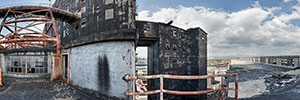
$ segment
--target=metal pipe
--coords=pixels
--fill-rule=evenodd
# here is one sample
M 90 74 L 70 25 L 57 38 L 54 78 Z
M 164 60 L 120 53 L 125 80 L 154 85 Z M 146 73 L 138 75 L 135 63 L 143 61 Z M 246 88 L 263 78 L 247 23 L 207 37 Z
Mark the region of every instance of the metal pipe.
M 238 76 L 234 76 L 236 77 L 235 84 L 235 100 L 238 100 Z
M 160 76 L 160 100 L 163 100 L 164 95 L 163 97 L 164 90 L 163 92 L 164 89 L 163 88 L 164 81 L 163 83 L 163 78 L 164 77 Z
M 19 42 L 32 41 L 41 41 L 54 42 L 59 41 L 55 38 L 24 38 L 20 39 L 16 39 L 6 40 L 0 41 L 0 43 L 6 43 Z
M 224 100 L 224 80 L 222 75 L 221 77 L 221 96 L 220 100 Z
M 27 19 L 25 20 L 20 20 L 8 21 L 4 23 L 7 24 L 20 22 L 30 22 L 34 21 L 35 22 L 39 21 L 44 22 L 49 22 L 51 20 L 47 19 Z
M 153 94 L 160 93 L 160 90 L 154 90 L 152 91 L 138 92 L 132 92 L 132 93 L 128 91 L 126 91 L 126 95 L 146 95 Z
M 239 74 L 233 73 L 229 74 L 219 74 L 207 75 L 191 76 L 187 76 L 171 75 L 162 75 L 164 74 L 155 75 L 139 76 L 131 76 L 127 75 L 125 78 L 126 80 L 139 79 L 153 79 L 158 78 L 162 76 L 163 78 L 174 79 L 203 79 L 216 77 L 227 76 L 236 76 Z
M 51 9 L 49 9 L 50 14 L 52 21 L 54 32 L 56 36 L 57 40 L 57 53 L 59 56 L 60 52 L 60 45 L 61 43 L 60 38 L 57 27 L 56 21 L 53 14 Z
M 222 89 L 220 88 L 216 89 L 209 90 L 199 91 L 179 91 L 167 90 L 163 89 L 163 93 L 173 94 L 178 95 L 194 95 L 205 94 L 219 91 Z M 126 91 L 126 95 L 148 95 L 153 94 L 160 93 L 160 90 L 151 90 L 153 91 L 138 92 L 132 92 L 132 93 L 128 91 Z M 235 90 L 235 88 L 226 88 L 225 86 L 224 90 Z

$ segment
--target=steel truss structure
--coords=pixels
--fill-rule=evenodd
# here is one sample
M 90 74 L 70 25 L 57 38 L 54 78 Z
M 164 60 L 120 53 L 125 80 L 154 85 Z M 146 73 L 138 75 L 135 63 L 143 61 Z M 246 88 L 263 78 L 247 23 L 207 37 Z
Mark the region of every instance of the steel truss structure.
M 36 8 L 28 10 L 25 10 L 21 8 L 19 9 L 8 9 L 5 15 L 2 20 L 2 22 L 0 28 L 0 50 L 9 49 L 31 48 L 56 48 L 57 54 L 60 54 L 60 38 L 57 27 L 55 19 L 51 8 Z M 2 30 L 6 29 L 6 31 Z

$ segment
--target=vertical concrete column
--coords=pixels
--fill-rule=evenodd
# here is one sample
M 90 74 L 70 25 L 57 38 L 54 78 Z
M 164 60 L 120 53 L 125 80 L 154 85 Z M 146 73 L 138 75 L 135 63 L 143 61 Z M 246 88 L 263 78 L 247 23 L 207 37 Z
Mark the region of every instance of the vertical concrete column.
M 6 62 L 5 64 L 6 60 L 5 62 L 6 57 L 5 59 L 6 56 L 4 54 L 0 54 L 0 65 L 3 72 L 4 73 L 6 73 L 7 69 L 6 68 Z
M 47 56 L 47 65 L 48 63 L 47 67 L 48 65 L 47 69 L 48 71 L 46 72 L 51 73 L 52 71 L 51 72 L 52 68 L 51 70 L 52 67 L 52 62 L 51 64 L 52 60 L 52 53 L 48 53 Z
M 299 58 L 295 58 L 293 59 L 294 61 L 294 67 L 299 67 Z
M 265 59 L 265 63 L 268 64 L 269 64 L 269 58 L 266 57 Z
M 276 58 L 276 63 L 277 65 L 281 65 L 282 61 L 281 63 L 281 58 Z
M 261 62 L 261 58 L 260 57 L 256 58 L 259 60 L 256 62 Z

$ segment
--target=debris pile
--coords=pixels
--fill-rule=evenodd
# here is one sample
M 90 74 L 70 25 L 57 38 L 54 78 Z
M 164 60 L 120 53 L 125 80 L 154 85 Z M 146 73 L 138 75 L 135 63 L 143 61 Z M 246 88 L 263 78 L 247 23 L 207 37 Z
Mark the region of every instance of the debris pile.
M 271 91 L 269 92 L 274 92 L 274 91 L 284 87 L 294 85 L 292 84 L 299 80 L 299 76 L 294 74 L 283 73 L 279 73 L 277 74 L 273 74 L 272 76 L 268 77 L 265 78 L 265 83 L 267 87 L 267 90 Z

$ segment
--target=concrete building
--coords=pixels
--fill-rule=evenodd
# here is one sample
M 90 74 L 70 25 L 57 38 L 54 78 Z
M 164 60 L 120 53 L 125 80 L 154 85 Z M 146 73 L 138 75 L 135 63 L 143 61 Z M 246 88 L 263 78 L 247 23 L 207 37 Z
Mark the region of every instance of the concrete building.
M 252 57 L 247 57 L 246 59 L 253 62 L 258 63 L 271 64 L 269 65 L 283 66 L 293 68 L 300 67 L 299 63 L 299 59 L 300 57 L 296 55 L 293 55 L 289 56 L 268 56 Z
M 124 76 L 129 75 L 135 76 L 136 68 L 135 64 L 136 58 L 136 48 L 140 46 L 144 46 L 148 47 L 147 70 L 149 75 L 165 74 L 178 75 L 207 75 L 207 33 L 199 28 L 192 28 L 185 30 L 171 25 L 173 22 L 165 23 L 160 23 L 144 21 L 138 21 L 135 19 L 136 15 L 136 0 L 56 0 L 52 7 L 81 16 L 81 20 L 56 21 L 57 25 L 58 34 L 48 34 L 53 37 L 58 35 L 62 45 L 57 45 L 49 43 L 48 45 L 53 45 L 58 47 L 55 53 L 54 49 L 38 48 L 30 48 L 26 51 L 26 55 L 22 55 L 23 50 L 15 51 L 9 49 L 1 50 L 2 56 L 2 68 L 8 71 L 14 71 L 19 72 L 20 68 L 13 66 L 18 65 L 22 66 L 26 61 L 25 68 L 34 61 L 36 61 L 35 66 L 42 66 L 39 64 L 43 63 L 42 69 L 31 69 L 28 73 L 28 69 L 24 75 L 27 75 L 34 70 L 37 73 L 51 73 L 52 78 L 63 78 L 67 83 L 84 88 L 100 92 L 101 94 L 106 95 L 107 99 L 130 99 L 130 96 L 125 95 L 125 91 L 134 91 L 135 89 L 133 82 L 123 80 Z M 206 79 L 198 80 L 170 80 L 166 79 L 164 82 L 165 89 L 183 91 L 192 91 L 207 90 Z M 205 99 L 206 95 L 181 96 L 177 95 L 168 94 L 164 95 L 165 99 L 179 100 L 186 99 Z M 153 90 L 159 88 L 159 80 L 148 80 L 148 90 Z M 159 98 L 159 94 L 149 95 L 148 99 L 155 100 Z M 47 27 L 56 27 L 55 24 L 46 24 L 44 31 L 48 31 Z M 15 54 L 21 54 L 23 57 L 15 57 Z M 55 30 L 49 30 L 49 33 L 56 33 Z M 33 60 L 30 62 L 26 62 L 29 58 Z M 57 52 L 62 52 L 57 55 L 54 54 Z M 68 19 L 66 16 L 61 19 Z M 11 73 L 15 75 L 19 73 Z M 20 61 L 17 63 L 14 61 Z

